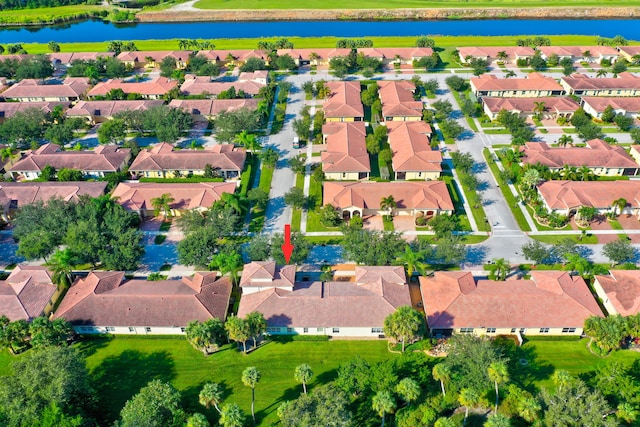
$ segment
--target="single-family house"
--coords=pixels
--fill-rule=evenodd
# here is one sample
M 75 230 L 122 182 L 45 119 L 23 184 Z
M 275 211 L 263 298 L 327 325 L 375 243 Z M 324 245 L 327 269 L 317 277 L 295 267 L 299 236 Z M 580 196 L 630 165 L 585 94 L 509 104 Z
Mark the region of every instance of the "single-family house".
M 364 122 L 330 122 L 321 127 L 326 145 L 326 151 L 321 153 L 321 158 L 322 168 L 326 179 L 333 180 L 359 180 L 368 179 L 371 171 L 370 159 L 366 147 L 366 131 Z
M 0 182 L 0 214 L 5 222 L 8 222 L 15 212 L 22 207 L 37 202 L 46 202 L 53 198 L 61 199 L 67 201 L 78 201 L 81 196 L 85 195 L 94 198 L 103 195 L 107 186 L 107 181 L 88 182 L 84 181 L 66 182 L 53 182 Z
M 67 110 L 70 105 L 68 102 L 0 102 L 0 123 L 12 117 L 19 112 L 24 112 L 29 109 L 38 109 L 42 111 L 46 114 L 51 113 L 59 105 L 63 110 Z
M 634 62 L 639 58 L 640 52 L 640 46 L 636 45 L 632 46 L 618 46 L 617 49 L 625 60 L 626 60 L 633 63 Z
M 232 287 L 230 277 L 218 277 L 216 272 L 196 272 L 193 277 L 184 277 L 179 280 L 148 281 L 144 279 L 126 279 L 123 271 L 92 271 L 85 277 L 77 279 L 69 289 L 55 313 L 54 318 L 63 318 L 69 322 L 77 333 L 86 334 L 108 333 L 117 334 L 183 334 L 188 323 L 194 320 L 202 322 L 212 318 L 225 320 L 228 308 Z
M 64 113 L 68 117 L 79 117 L 85 119 L 89 124 L 93 125 L 104 122 L 113 118 L 116 114 L 127 111 L 145 111 L 153 107 L 157 107 L 164 104 L 164 100 L 90 100 L 88 101 L 80 101 Z
M 478 97 L 542 97 L 559 96 L 564 94 L 564 89 L 554 78 L 548 77 L 536 72 L 531 72 L 526 78 L 505 78 L 501 79 L 492 74 L 484 74 L 478 77 L 474 77 L 470 79 L 470 84 L 472 92 Z
M 88 78 L 80 77 L 71 77 L 63 80 L 61 84 L 50 80 L 46 81 L 31 79 L 24 79 L 11 86 L 0 94 L 3 99 L 7 101 L 32 102 L 71 102 L 79 100 L 91 85 Z
M 294 48 L 292 49 L 277 49 L 277 55 L 280 56 L 289 55 L 293 59 L 295 63 L 298 67 L 306 65 L 310 65 L 315 66 L 325 63 L 324 56 L 329 49 L 302 49 Z
M 169 92 L 178 86 L 179 81 L 159 76 L 147 81 L 138 82 L 134 81 L 127 81 L 120 79 L 110 79 L 105 82 L 101 82 L 95 85 L 87 94 L 88 98 L 105 97 L 110 91 L 118 89 L 122 90 L 126 94 L 136 94 L 145 99 L 161 99 Z
M 393 121 L 387 122 L 388 134 L 388 139 L 392 153 L 392 166 L 396 180 L 435 180 L 439 178 L 442 171 L 442 155 L 439 150 L 433 150 L 430 145 L 430 138 L 432 134 L 432 129 L 428 124 L 422 121 L 416 122 L 398 122 Z
M 414 61 L 417 61 L 423 58 L 432 56 L 434 52 L 432 48 L 426 47 L 417 47 L 399 48 L 376 48 L 383 56 L 383 64 L 401 64 L 412 65 Z M 358 49 L 359 53 L 362 49 Z
M 615 315 L 628 316 L 640 313 L 640 271 L 636 270 L 611 270 L 608 275 L 598 275 L 594 276 L 593 287 L 609 315 Z
M 53 272 L 46 268 L 48 267 L 17 265 L 5 280 L 0 280 L 0 316 L 6 316 L 11 321 L 23 320 L 30 321 L 36 317 L 49 315 L 60 295 L 60 290 L 52 281 Z
M 523 164 L 533 165 L 540 164 L 549 167 L 551 171 L 559 171 L 566 165 L 573 167 L 588 167 L 596 176 L 613 176 L 636 175 L 640 166 L 627 152 L 623 147 L 617 145 L 613 146 L 600 139 L 588 140 L 585 147 L 563 147 L 553 148 L 544 142 L 528 142 L 520 149 L 524 155 L 521 160 Z
M 232 87 L 238 94 L 241 90 L 247 96 L 256 96 L 262 88 L 266 86 L 266 83 L 262 83 L 254 80 L 218 81 L 214 80 L 207 76 L 196 76 L 189 74 L 185 76 L 185 80 L 180 87 L 181 93 L 186 96 L 200 96 L 213 97 L 217 96 L 224 91 L 229 91 Z
M 149 149 L 142 149 L 129 168 L 131 175 L 155 178 L 169 178 L 204 174 L 206 168 L 208 164 L 225 179 L 238 179 L 243 169 L 246 158 L 245 150 L 236 148 L 231 144 L 218 144 L 203 150 L 193 150 L 189 149 L 175 150 L 172 144 L 160 143 Z
M 240 66 L 246 62 L 249 58 L 256 58 L 264 60 L 268 66 L 270 59 L 268 53 L 263 50 L 210 50 L 208 51 L 201 51 L 198 53 L 205 56 L 209 61 L 209 62 L 216 63 L 223 66 L 233 67 Z
M 551 180 L 538 185 L 537 189 L 547 210 L 558 214 L 571 215 L 577 213 L 578 209 L 583 206 L 596 208 L 600 214 L 605 214 L 614 210 L 619 213 L 630 214 L 640 218 L 640 182 L 632 180 L 604 181 L 597 181 L 593 182 L 581 181 Z M 613 206 L 613 202 L 622 199 L 627 200 L 627 206 L 621 210 Z
M 204 211 L 210 208 L 216 201 L 220 200 L 223 193 L 235 193 L 236 183 L 232 182 L 172 183 L 128 182 L 120 182 L 113 192 L 112 197 L 127 210 L 137 213 L 142 217 L 156 216 L 156 208 L 152 201 L 168 193 L 173 201 L 169 205 L 170 209 L 167 215 L 180 216 L 183 212 L 193 210 Z
M 256 110 L 258 105 L 258 100 L 251 98 L 245 98 L 241 99 L 173 99 L 168 105 L 173 108 L 179 108 L 191 114 L 194 121 L 198 122 L 202 122 L 211 120 L 223 111 L 229 112 L 233 112 L 241 109 Z
M 514 97 L 505 98 L 501 97 L 486 97 L 479 98 L 484 111 L 491 120 L 495 120 L 500 112 L 500 111 L 505 110 L 511 113 L 515 113 L 522 117 L 531 117 L 537 114 L 542 114 L 543 119 L 556 119 L 561 117 L 570 119 L 580 106 L 575 100 L 570 97 L 561 96 L 553 97 L 522 98 Z M 542 112 L 539 111 L 540 106 L 544 107 Z
M 414 99 L 415 85 L 409 81 L 404 80 L 402 81 L 382 81 L 378 82 L 379 89 L 378 93 L 381 100 L 382 108 L 382 121 L 422 121 L 423 105 L 422 101 Z
M 467 63 L 471 60 L 476 59 L 481 59 L 486 61 L 489 63 L 495 62 L 516 63 L 518 59 L 523 59 L 527 60 L 532 58 L 535 54 L 535 50 L 533 48 L 525 46 L 502 46 L 498 47 L 494 46 L 481 46 L 477 47 L 461 47 L 457 48 L 459 58 L 461 63 Z
M 604 60 L 614 64 L 620 56 L 620 54 L 615 48 L 608 46 L 541 46 L 537 48 L 540 52 L 542 58 L 546 60 L 553 55 L 557 55 L 559 60 L 566 58 L 568 58 L 575 62 L 599 63 Z
M 189 56 L 193 51 L 188 50 L 181 50 L 177 51 L 123 51 L 116 57 L 126 65 L 133 68 L 159 68 L 164 58 L 173 58 L 176 63 L 176 69 L 182 69 L 187 68 Z
M 364 121 L 364 109 L 361 100 L 361 90 L 359 81 L 333 81 L 326 84 L 330 92 L 323 105 L 324 114 L 326 122 L 341 122 Z
M 531 278 L 502 281 L 475 279 L 471 272 L 437 271 L 430 277 L 420 277 L 420 288 L 429 330 L 435 336 L 459 333 L 494 336 L 502 334 L 519 335 L 582 335 L 584 321 L 591 316 L 604 316 L 585 282 L 580 276 L 572 276 L 568 271 L 531 271 Z
M 411 306 L 411 299 L 403 267 L 391 266 L 355 266 L 353 271 L 337 271 L 333 281 L 328 282 L 314 281 L 306 282 L 292 281 L 295 274 L 295 266 L 278 267 L 271 263 L 256 264 L 252 263 L 245 266 L 241 281 L 242 296 L 238 310 L 238 316 L 243 317 L 252 312 L 262 313 L 267 323 L 267 333 L 275 335 L 325 335 L 337 337 L 362 337 L 377 338 L 383 336 L 384 319 L 401 306 Z
M 586 96 L 581 98 L 581 104 L 585 112 L 595 118 L 601 119 L 603 113 L 608 106 L 612 107 L 615 114 L 621 114 L 627 117 L 636 118 L 640 113 L 640 98 L 634 97 L 596 97 Z
M 63 151 L 58 144 L 47 143 L 24 157 L 13 165 L 9 170 L 14 179 L 27 180 L 37 179 L 41 174 L 43 169 L 47 166 L 52 166 L 57 172 L 61 169 L 69 169 L 80 170 L 85 177 L 96 178 L 101 178 L 111 173 L 122 171 L 127 165 L 131 157 L 131 150 L 114 145 L 101 145 L 92 150 L 85 150 L 77 151 L 69 150 Z
M 437 215 L 454 213 L 454 207 L 445 182 L 441 181 L 434 181 L 420 182 L 416 181 L 398 182 L 340 182 L 326 181 L 323 186 L 323 205 L 329 204 L 338 209 L 344 219 L 348 220 L 354 216 L 386 215 L 389 211 L 381 209 L 381 200 L 389 196 L 393 196 L 397 207 L 393 210 L 396 215 L 424 216 L 429 219 Z
M 48 54 L 49 57 L 53 66 L 56 71 L 66 71 L 66 68 L 71 65 L 75 61 L 97 61 L 102 58 L 114 57 L 114 52 L 53 52 Z
M 640 96 L 640 77 L 628 72 L 624 72 L 615 77 L 590 77 L 579 73 L 568 76 L 561 77 L 560 83 L 569 95 L 584 96 L 628 97 L 635 96 Z

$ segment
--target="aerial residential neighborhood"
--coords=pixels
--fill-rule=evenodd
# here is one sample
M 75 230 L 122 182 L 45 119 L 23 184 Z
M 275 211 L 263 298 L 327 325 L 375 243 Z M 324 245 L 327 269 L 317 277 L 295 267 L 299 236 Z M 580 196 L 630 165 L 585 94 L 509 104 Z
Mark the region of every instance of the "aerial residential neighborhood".
M 566 36 L 410 36 L 393 42 L 373 36 L 230 38 L 198 37 L 196 26 L 173 38 L 169 24 L 157 40 L 105 38 L 98 42 L 0 42 L 0 426 L 178 426 L 395 426 L 399 427 L 640 426 L 640 48 L 634 37 Z M 213 0 L 142 5 L 137 2 L 100 5 L 43 2 L 31 5 L 0 5 L 0 25 L 20 19 L 12 14 L 78 7 L 80 24 L 90 17 L 143 26 L 150 20 L 231 21 Z M 320 12 L 339 7 L 332 4 L 319 9 L 300 8 L 329 23 L 343 18 Z M 247 21 L 294 19 L 252 17 L 257 10 L 270 17 L 275 9 L 246 7 Z

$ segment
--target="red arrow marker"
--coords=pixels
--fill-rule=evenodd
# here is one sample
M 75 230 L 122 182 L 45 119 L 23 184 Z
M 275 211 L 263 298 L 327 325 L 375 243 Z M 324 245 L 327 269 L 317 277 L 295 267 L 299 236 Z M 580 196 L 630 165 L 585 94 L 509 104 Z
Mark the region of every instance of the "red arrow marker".
M 282 246 L 282 248 L 285 260 L 287 264 L 289 263 L 294 247 L 291 243 L 291 228 L 290 224 L 286 224 L 284 230 L 284 243 Z

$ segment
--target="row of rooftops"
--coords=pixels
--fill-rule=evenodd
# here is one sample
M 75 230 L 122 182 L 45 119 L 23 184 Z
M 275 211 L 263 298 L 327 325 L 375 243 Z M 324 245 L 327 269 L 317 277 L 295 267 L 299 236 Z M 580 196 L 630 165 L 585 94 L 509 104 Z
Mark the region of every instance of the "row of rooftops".
M 563 271 L 531 271 L 531 279 L 515 279 L 502 282 L 475 278 L 471 272 L 452 272 L 438 271 L 429 277 L 420 277 L 420 289 L 429 328 L 433 330 L 468 328 L 580 328 L 589 316 L 604 315 L 583 279 Z M 242 292 L 237 316 L 243 317 L 253 311 L 261 312 L 267 320 L 267 327 L 382 327 L 385 317 L 401 306 L 412 304 L 403 267 L 359 266 L 336 270 L 334 280 L 329 282 L 297 282 L 295 265 L 278 266 L 272 261 L 246 263 L 240 281 Z M 198 273 L 191 277 L 153 282 L 137 279 L 126 279 L 123 272 L 106 272 L 96 271 L 75 281 L 55 312 L 54 318 L 64 318 L 76 326 L 111 326 L 184 327 L 191 320 L 203 321 L 212 317 L 224 319 L 227 313 L 232 285 L 228 277 L 219 277 L 216 272 Z M 44 267 L 18 266 L 5 281 L 0 281 L 0 315 L 6 315 L 12 320 L 38 317 L 57 289 L 51 282 L 51 272 Z M 640 309 L 640 271 L 615 271 L 595 277 L 595 288 L 610 314 L 636 315 Z

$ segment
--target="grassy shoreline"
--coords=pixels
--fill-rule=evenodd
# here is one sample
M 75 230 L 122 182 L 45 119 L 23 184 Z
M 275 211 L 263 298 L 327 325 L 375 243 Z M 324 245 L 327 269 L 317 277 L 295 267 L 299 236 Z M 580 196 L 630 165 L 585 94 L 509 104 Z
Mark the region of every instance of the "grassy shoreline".
M 496 36 L 492 37 L 480 36 L 433 36 L 437 48 L 453 48 L 461 46 L 515 46 L 516 40 L 533 36 L 524 34 L 516 36 Z M 273 38 L 210 39 L 214 44 L 216 49 L 256 49 L 259 40 L 276 40 Z M 338 37 L 287 37 L 297 48 L 334 48 Z M 364 37 L 373 41 L 375 47 L 413 47 L 419 35 L 413 36 Z M 579 35 L 547 36 L 551 41 L 552 45 L 557 46 L 583 45 L 587 46 L 595 44 L 596 35 Z M 179 50 L 179 39 L 169 39 L 167 40 L 132 40 L 141 51 L 167 50 Z M 59 43 L 62 52 L 106 52 L 108 42 L 79 42 L 77 43 Z M 50 53 L 47 43 L 23 43 L 23 47 L 30 53 Z M 630 41 L 629 44 L 640 44 L 640 41 Z

